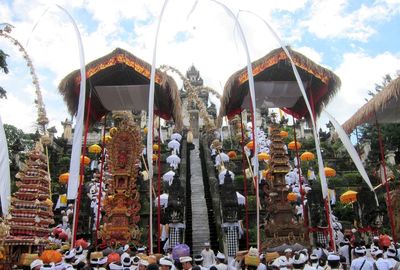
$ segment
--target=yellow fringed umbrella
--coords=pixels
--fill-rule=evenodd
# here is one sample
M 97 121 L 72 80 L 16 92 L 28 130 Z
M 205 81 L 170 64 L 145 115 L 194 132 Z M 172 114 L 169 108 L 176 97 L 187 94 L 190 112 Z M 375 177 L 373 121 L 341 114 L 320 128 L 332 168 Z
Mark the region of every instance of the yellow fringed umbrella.
M 348 190 L 340 196 L 340 201 L 343 203 L 352 203 L 357 201 L 357 196 L 358 192 L 350 190 Z
M 258 160 L 261 161 L 268 160 L 270 159 L 270 155 L 267 153 L 263 152 L 263 153 L 258 154 Z
M 101 153 L 102 149 L 99 145 L 95 144 L 94 144 L 90 146 L 89 145 L 88 152 L 91 153 L 97 154 Z
M 105 138 L 105 142 L 107 143 L 111 141 L 112 137 L 110 135 L 106 135 Z
M 159 146 L 157 144 L 153 144 L 153 151 L 158 151 L 159 150 Z

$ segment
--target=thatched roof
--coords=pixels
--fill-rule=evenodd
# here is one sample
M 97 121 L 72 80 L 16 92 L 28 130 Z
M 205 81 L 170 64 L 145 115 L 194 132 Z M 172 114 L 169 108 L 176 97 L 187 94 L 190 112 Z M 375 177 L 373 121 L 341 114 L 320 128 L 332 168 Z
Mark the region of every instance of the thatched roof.
M 88 98 L 90 88 L 94 90 L 96 86 L 113 86 L 136 85 L 145 85 L 150 83 L 151 65 L 123 49 L 117 48 L 113 52 L 95 60 L 86 65 L 86 75 L 87 79 L 86 92 Z M 178 129 L 182 127 L 181 101 L 177 85 L 173 78 L 157 70 L 156 69 L 154 104 L 157 109 L 156 114 L 165 119 L 173 118 Z M 76 114 L 78 105 L 81 78 L 79 69 L 72 72 L 63 79 L 59 85 L 59 90 L 63 97 L 71 114 Z M 108 112 L 97 95 L 93 94 L 91 104 L 91 123 L 97 121 Z
M 308 86 L 306 90 L 309 98 L 312 98 L 315 105 L 315 111 L 318 116 L 322 109 L 336 93 L 341 84 L 339 77 L 329 70 L 317 64 L 305 56 L 289 48 L 288 49 L 290 54 L 298 70 L 302 80 Z M 296 81 L 289 59 L 282 48 L 278 48 L 252 63 L 253 74 L 255 82 L 285 82 Z M 230 117 L 240 112 L 244 106 L 242 104 L 249 91 L 247 68 L 245 67 L 232 75 L 225 85 L 223 95 L 221 98 L 221 105 L 218 120 L 219 126 L 222 122 L 221 120 L 224 115 Z M 308 112 L 303 98 L 301 96 L 291 108 L 281 108 L 286 112 L 298 118 L 304 117 L 309 118 Z M 299 90 L 297 85 L 297 92 Z
M 358 126 L 364 123 L 373 123 L 377 121 L 381 123 L 400 123 L 400 104 L 399 100 L 400 94 L 400 77 L 399 77 L 392 81 L 383 89 L 364 105 L 351 117 L 342 125 L 343 129 L 348 133 L 350 133 Z

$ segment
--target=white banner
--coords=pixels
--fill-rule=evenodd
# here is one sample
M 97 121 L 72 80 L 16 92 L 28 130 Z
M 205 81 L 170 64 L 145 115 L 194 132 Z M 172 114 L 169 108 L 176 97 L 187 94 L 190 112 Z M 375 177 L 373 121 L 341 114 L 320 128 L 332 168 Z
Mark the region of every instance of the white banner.
M 10 201 L 10 168 L 8 151 L 7 142 L 3 125 L 0 115 L 0 195 L 2 210 L 4 216 L 8 214 L 9 205 Z
M 371 190 L 375 192 L 366 171 L 358 154 L 346 133 L 342 127 L 333 116 L 328 113 L 324 108 L 323 111 L 327 116 L 330 121 L 333 125 L 338 135 L 349 154 L 355 165 L 361 175 L 363 179 L 367 184 Z M 376 198 L 376 193 L 375 196 Z

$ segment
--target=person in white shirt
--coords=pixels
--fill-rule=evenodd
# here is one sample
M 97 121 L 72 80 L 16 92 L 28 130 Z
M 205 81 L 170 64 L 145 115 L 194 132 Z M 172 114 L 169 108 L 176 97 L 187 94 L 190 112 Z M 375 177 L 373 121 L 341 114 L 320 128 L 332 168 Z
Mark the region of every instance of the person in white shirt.
M 382 270 L 392 270 L 393 268 L 388 260 L 384 259 L 383 256 L 383 252 L 382 250 L 378 250 L 374 252 L 374 256 L 376 261 L 374 262 L 377 269 Z
M 218 252 L 216 258 L 216 264 L 214 266 L 219 270 L 227 270 L 228 268 L 226 264 L 225 263 L 225 255 L 223 254 L 224 253 Z
M 260 262 L 257 268 L 257 270 L 267 270 L 266 265 L 265 255 L 263 254 L 262 254 L 258 257 L 260 258 Z
M 340 256 L 336 254 L 330 254 L 329 256 L 328 254 L 327 261 L 328 267 L 333 270 L 336 269 L 341 269 Z
M 388 248 L 386 253 L 387 257 L 387 260 L 390 264 L 392 268 L 396 270 L 399 269 L 400 269 L 400 264 L 397 258 L 397 250 L 392 246 Z
M 344 240 L 339 243 L 340 248 L 339 246 L 338 252 L 339 256 L 343 256 L 346 260 L 347 269 L 350 265 L 350 250 L 351 250 L 349 241 L 346 239 Z
M 194 261 L 196 265 L 200 267 L 201 270 L 205 270 L 209 269 L 205 267 L 203 265 L 203 257 L 201 255 L 198 255 L 194 256 Z
M 366 251 L 365 247 L 357 247 L 354 249 L 354 253 L 356 257 L 352 262 L 351 265 L 350 270 L 374 270 L 374 267 L 366 257 Z
M 279 265 L 281 270 L 288 270 L 292 268 L 293 259 L 292 258 L 292 251 L 291 249 L 287 249 L 284 251 L 285 255 L 279 257 L 273 262 Z
M 214 252 L 210 249 L 210 243 L 208 242 L 207 241 L 204 245 L 204 249 L 202 250 L 200 255 L 203 257 L 203 266 L 207 268 L 208 268 L 212 265 L 214 265 L 216 261 L 215 260 L 215 256 Z
M 324 268 L 320 266 L 319 265 L 319 260 L 317 255 L 315 254 L 311 254 L 309 257 L 309 264 L 306 264 L 304 268 L 304 270 L 324 270 Z

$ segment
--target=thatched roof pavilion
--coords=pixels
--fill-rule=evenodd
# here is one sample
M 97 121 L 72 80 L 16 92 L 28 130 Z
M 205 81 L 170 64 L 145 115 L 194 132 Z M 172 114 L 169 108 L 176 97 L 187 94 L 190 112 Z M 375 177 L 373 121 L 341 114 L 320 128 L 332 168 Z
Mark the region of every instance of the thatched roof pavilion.
M 86 79 L 87 99 L 89 94 L 89 90 L 93 90 L 91 104 L 91 123 L 97 121 L 108 112 L 114 110 L 147 110 L 149 85 L 150 81 L 151 65 L 122 49 L 116 48 L 113 52 L 93 61 L 86 65 Z M 165 119 L 173 118 L 178 129 L 182 127 L 181 101 L 177 85 L 173 78 L 157 70 L 156 69 L 154 103 L 155 113 Z M 59 85 L 59 90 L 63 97 L 71 114 L 76 114 L 78 105 L 81 78 L 79 69 L 72 72 L 63 79 Z
M 364 105 L 351 117 L 342 125 L 343 129 L 348 133 L 350 133 L 358 126 L 364 123 L 374 123 L 377 121 L 380 123 L 400 123 L 400 77 L 399 77 L 392 81 L 383 89 Z
M 297 118 L 305 117 L 309 119 L 307 108 L 298 86 L 289 60 L 282 48 L 278 48 L 252 63 L 253 74 L 255 83 L 256 101 L 257 109 L 263 104 L 269 108 L 278 107 Z M 339 77 L 329 70 L 319 65 L 300 53 L 288 48 L 290 54 L 298 70 L 305 87 L 308 97 L 312 100 L 315 107 L 316 116 L 320 113 L 322 109 L 336 93 L 340 87 L 341 83 Z M 218 119 L 218 125 L 221 125 L 223 116 L 231 117 L 249 107 L 250 101 L 247 68 L 245 67 L 232 75 L 225 85 Z

